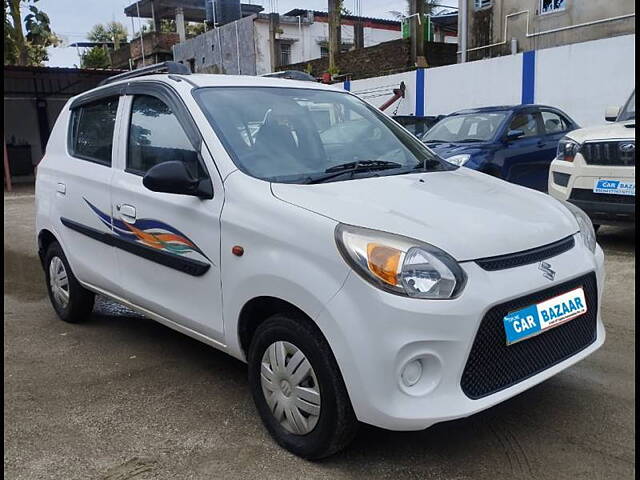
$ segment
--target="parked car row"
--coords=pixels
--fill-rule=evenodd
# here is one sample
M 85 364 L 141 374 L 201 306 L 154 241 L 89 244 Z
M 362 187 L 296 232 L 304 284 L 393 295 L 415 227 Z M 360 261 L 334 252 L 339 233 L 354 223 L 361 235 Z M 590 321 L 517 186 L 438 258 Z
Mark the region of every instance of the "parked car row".
M 496 106 L 457 111 L 438 120 L 423 134 L 416 134 L 428 147 L 448 162 L 476 170 L 507 181 L 548 193 L 556 198 L 571 202 L 587 212 L 597 228 L 602 224 L 614 225 L 635 222 L 635 91 L 622 108 L 610 106 L 604 118 L 614 124 L 582 129 L 568 114 L 554 107 L 541 105 Z M 412 124 L 403 117 L 401 123 Z

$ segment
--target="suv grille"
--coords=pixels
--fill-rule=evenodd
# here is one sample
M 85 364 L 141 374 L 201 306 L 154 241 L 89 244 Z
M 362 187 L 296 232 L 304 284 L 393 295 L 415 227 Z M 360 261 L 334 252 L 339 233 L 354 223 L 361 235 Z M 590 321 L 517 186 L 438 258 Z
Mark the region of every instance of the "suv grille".
M 594 165 L 619 166 L 635 166 L 635 140 L 625 140 L 621 141 L 613 141 L 591 142 L 584 143 L 580 150 L 587 164 Z
M 461 378 L 461 388 L 470 399 L 478 399 L 505 389 L 534 375 L 570 357 L 589 346 L 596 340 L 597 294 L 596 278 L 594 272 L 581 277 L 494 307 L 487 312 L 480 325 Z M 584 289 L 588 311 L 581 316 L 526 340 L 507 346 L 502 318 L 510 312 L 567 292 L 582 285 Z
M 515 253 L 475 260 L 476 262 L 483 270 L 493 271 L 517 267 L 538 262 L 558 255 L 573 248 L 575 244 L 574 236 L 569 236 L 559 241 L 540 247 Z
M 635 204 L 635 196 L 629 195 L 610 194 L 596 193 L 587 189 L 580 189 L 574 188 L 571 193 L 569 200 L 584 201 L 589 201 L 601 203 L 630 204 Z

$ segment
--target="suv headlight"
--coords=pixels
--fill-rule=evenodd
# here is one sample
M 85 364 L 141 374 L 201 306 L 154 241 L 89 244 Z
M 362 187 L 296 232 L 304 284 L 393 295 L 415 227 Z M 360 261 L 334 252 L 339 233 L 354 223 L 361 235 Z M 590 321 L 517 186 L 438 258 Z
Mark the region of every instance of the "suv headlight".
M 580 149 L 580 144 L 569 138 L 565 136 L 559 141 L 558 145 L 556 159 L 561 160 L 569 162 L 573 162 L 576 155 Z
M 586 246 L 590 251 L 595 252 L 597 242 L 596 241 L 596 234 L 591 220 L 583 210 L 569 202 L 563 201 L 564 205 L 569 209 L 576 219 L 580 229 L 580 233 Z
M 464 272 L 455 259 L 445 252 L 429 244 L 405 237 L 375 230 L 339 224 L 335 233 L 338 249 L 349 265 L 364 279 L 375 286 L 389 292 L 410 297 L 428 299 L 446 299 L 456 297 L 464 286 L 466 279 Z
M 454 164 L 458 166 L 462 166 L 469 161 L 471 155 L 467 154 L 460 154 L 458 155 L 454 155 L 445 159 L 448 162 Z

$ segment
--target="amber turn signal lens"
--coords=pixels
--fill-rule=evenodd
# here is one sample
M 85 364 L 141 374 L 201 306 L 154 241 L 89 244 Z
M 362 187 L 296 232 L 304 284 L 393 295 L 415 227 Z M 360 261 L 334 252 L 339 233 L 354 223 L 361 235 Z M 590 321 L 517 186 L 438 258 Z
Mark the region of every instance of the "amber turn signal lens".
M 402 252 L 394 248 L 374 243 L 367 243 L 367 260 L 370 271 L 380 279 L 386 283 L 394 286 L 398 286 L 398 278 L 397 278 Z

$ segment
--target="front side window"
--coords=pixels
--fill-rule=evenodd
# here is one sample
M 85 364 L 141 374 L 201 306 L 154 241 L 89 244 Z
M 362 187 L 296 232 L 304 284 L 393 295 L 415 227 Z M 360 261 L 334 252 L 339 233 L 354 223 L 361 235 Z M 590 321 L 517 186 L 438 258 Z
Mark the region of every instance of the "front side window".
M 417 139 L 398 126 L 385 115 L 356 97 L 345 92 L 295 88 L 273 88 L 212 87 L 198 89 L 195 94 L 196 99 L 239 168 L 252 176 L 270 181 L 293 183 L 308 183 L 337 168 L 346 168 L 349 164 L 357 166 L 372 165 L 377 170 L 369 172 L 373 175 L 387 175 L 404 173 L 419 168 L 434 170 L 451 168 Z M 349 180 L 350 175 L 337 180 Z
M 71 116 L 69 146 L 70 154 L 75 157 L 111 166 L 113 138 L 119 97 L 112 97 L 83 105 L 74 109 Z
M 560 11 L 566 8 L 566 0 L 540 0 L 540 12 L 544 14 L 545 13 L 550 13 Z
M 524 134 L 520 138 L 530 137 L 537 136 L 541 134 L 538 127 L 538 123 L 537 119 L 536 114 L 532 113 L 520 113 L 515 116 L 510 125 L 509 128 L 510 131 L 514 131 L 521 130 Z
M 183 161 L 191 173 L 196 177 L 200 176 L 198 156 L 197 152 L 193 147 L 176 116 L 164 102 L 154 96 L 140 95 L 134 98 L 132 106 L 128 140 L 127 171 L 139 174 L 144 174 L 153 166 L 166 161 Z
M 460 114 L 444 118 L 430 129 L 423 138 L 424 142 L 453 143 L 461 143 L 482 142 L 491 140 L 496 134 L 507 117 L 507 112 L 498 111 L 496 112 Z
M 544 128 L 546 134 L 553 134 L 565 132 L 570 129 L 570 124 L 567 119 L 560 115 L 554 112 L 546 111 L 542 111 L 541 114 Z

